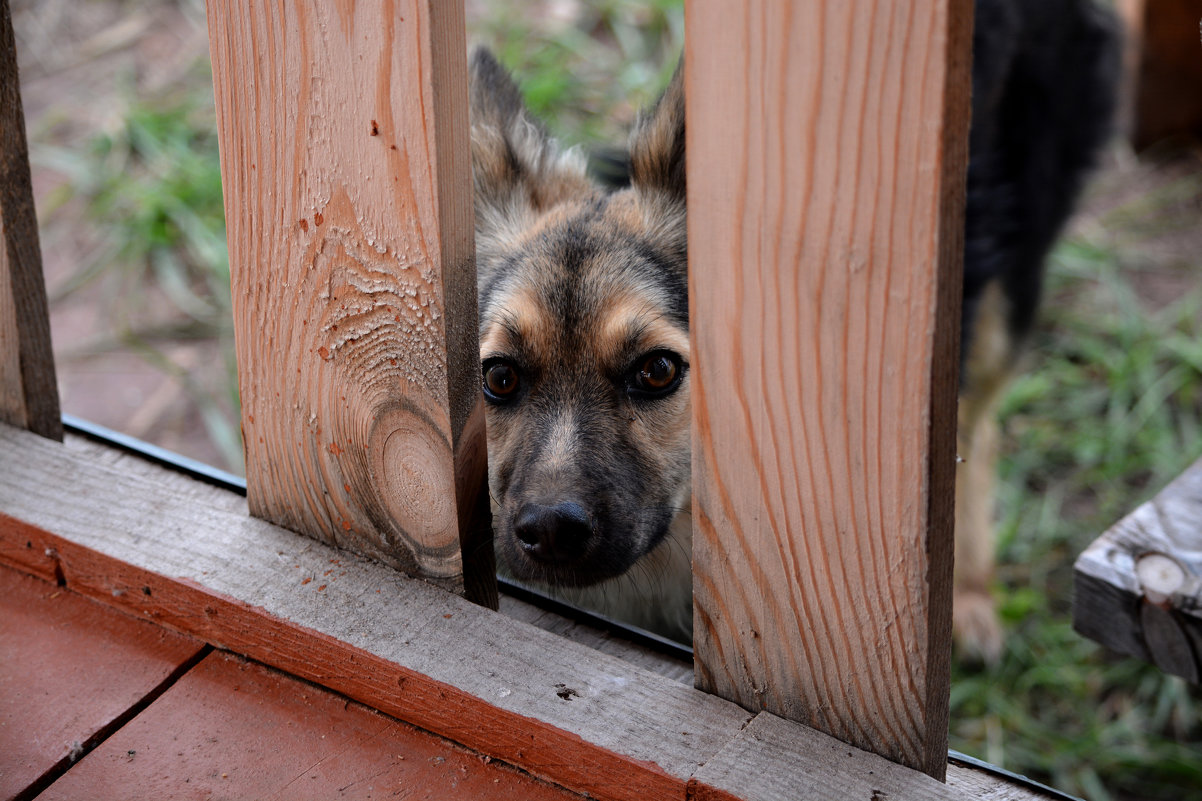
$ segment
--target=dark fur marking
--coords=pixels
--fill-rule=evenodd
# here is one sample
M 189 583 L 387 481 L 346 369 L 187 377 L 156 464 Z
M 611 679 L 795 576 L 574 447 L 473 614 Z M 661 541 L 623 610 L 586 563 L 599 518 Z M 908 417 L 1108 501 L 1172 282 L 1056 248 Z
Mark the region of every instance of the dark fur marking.
M 1016 342 L 1024 339 L 1032 327 L 1039 302 L 1045 258 L 1066 219 L 1101 146 L 1110 133 L 1120 63 L 1115 20 L 1086 0 L 994 0 L 977 2 L 974 32 L 973 106 L 966 220 L 962 354 L 967 353 L 980 295 L 991 280 L 1000 278 L 1009 308 L 1009 327 Z

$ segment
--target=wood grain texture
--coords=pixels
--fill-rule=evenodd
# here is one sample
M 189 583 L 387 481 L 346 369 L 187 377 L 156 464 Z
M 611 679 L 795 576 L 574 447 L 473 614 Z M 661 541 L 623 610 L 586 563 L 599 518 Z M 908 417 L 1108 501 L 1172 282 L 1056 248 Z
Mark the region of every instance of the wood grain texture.
M 491 537 L 485 489 L 486 464 L 484 418 L 478 379 L 474 254 L 462 4 L 421 0 L 254 4 L 209 0 L 208 11 L 229 245 L 250 509 L 258 516 L 457 589 L 466 575 L 468 596 L 495 605 Z
M 1092 543 L 1078 558 L 1074 566 L 1073 626 L 1077 631 L 1115 651 L 1151 662 L 1163 669 L 1197 683 L 1202 675 L 1202 460 L 1198 461 L 1148 502 L 1137 508 Z M 1142 558 L 1150 554 L 1160 555 L 1179 572 L 1168 593 L 1164 587 L 1148 587 L 1141 580 L 1138 568 Z
M 794 801 L 798 799 L 902 799 L 906 801 L 933 801 L 965 797 L 958 791 L 922 773 L 900 766 L 877 755 L 854 749 L 828 735 L 793 724 L 769 713 L 760 713 L 738 736 L 695 774 L 692 791 L 694 801 Z M 846 775 L 856 776 L 855 782 L 847 782 Z
M 691 660 L 682 659 L 652 650 L 608 632 L 509 596 L 502 592 L 498 609 L 502 614 L 604 653 L 609 654 L 679 683 L 691 685 L 693 678 L 693 666 Z
M 971 798 L 977 801 L 1062 801 L 1064 796 L 1021 777 L 1009 777 L 988 765 L 949 764 L 946 784 L 870 753 L 848 747 L 840 741 L 809 728 L 795 725 L 769 713 L 761 713 L 716 755 L 696 772 L 690 786 L 690 801 L 795 801 L 799 799 L 846 799 L 928 801 L 936 799 Z
M 977 801 L 1065 801 L 1069 796 L 1048 786 L 1021 775 L 1015 774 L 959 752 L 950 752 L 946 782 L 949 787 Z
M 615 656 L 680 683 L 693 684 L 693 662 L 649 649 L 606 630 L 595 628 L 582 621 L 564 616 L 503 593 L 499 597 L 498 609 L 503 615 L 588 646 L 595 650 Z M 192 499 L 209 507 L 245 515 L 247 510 L 245 497 L 190 478 L 184 474 L 86 438 L 68 433 L 64 439 L 64 445 L 86 459 L 130 475 L 141 476 L 167 489 L 174 497 Z
M 688 109 L 690 296 L 693 341 L 695 642 L 697 684 L 753 710 L 767 709 L 941 778 L 946 765 L 957 350 L 968 112 L 971 3 L 966 1 L 746 3 L 740 6 L 697 0 L 687 16 L 686 78 Z
M 693 684 L 692 664 L 619 638 L 610 632 L 593 628 L 577 620 L 571 620 L 501 593 L 499 611 L 506 616 L 537 627 L 611 655 L 679 683 Z M 246 515 L 246 503 L 243 497 L 195 480 L 168 468 L 127 453 L 78 436 L 66 435 L 64 445 L 86 461 L 114 468 L 123 473 L 142 477 L 162 488 L 176 499 L 188 498 L 208 507 Z M 962 791 L 967 797 L 995 801 L 1040 801 L 1059 797 L 1053 792 L 1041 792 L 1029 783 L 1017 783 L 990 766 L 956 762 L 954 758 L 948 763 L 947 784 Z
M 48 313 L 30 171 L 14 39 L 8 0 L 0 0 L 0 421 L 32 430 L 46 437 L 62 440 L 62 424 L 51 343 Z

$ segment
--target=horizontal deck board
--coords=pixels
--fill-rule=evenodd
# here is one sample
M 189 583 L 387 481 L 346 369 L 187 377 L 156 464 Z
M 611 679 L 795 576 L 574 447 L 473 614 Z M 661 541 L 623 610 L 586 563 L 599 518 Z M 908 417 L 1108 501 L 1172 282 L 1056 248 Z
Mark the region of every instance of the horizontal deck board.
M 693 685 L 693 662 L 649 649 L 583 622 L 538 607 L 533 604 L 501 593 L 499 611 L 506 616 L 524 622 L 640 666 L 684 684 Z M 68 433 L 63 442 L 66 446 L 78 454 L 113 468 L 145 478 L 166 486 L 178 497 L 186 497 L 213 507 L 241 515 L 247 514 L 247 503 L 245 497 L 212 484 L 196 480 L 183 473 L 157 464 L 134 453 L 118 449 L 91 438 Z
M 72 800 L 115 801 L 120 799 L 178 797 L 183 786 L 189 798 L 331 799 L 342 798 L 436 798 L 448 801 L 504 800 L 569 801 L 582 797 L 542 783 L 500 763 L 487 761 L 428 733 L 259 664 L 218 652 L 211 654 L 129 724 L 86 757 L 39 797 L 45 801 Z
M 695 775 L 700 787 L 693 797 L 698 801 L 766 801 L 783 798 L 805 798 L 904 799 L 908 801 L 932 801 L 948 797 L 947 786 L 926 777 L 927 781 L 916 781 L 915 772 L 877 755 L 854 748 L 812 729 L 795 725 L 770 713 L 759 714 L 745 729 Z
M 10 427 L 0 427 L 0 560 L 49 577 L 60 571 L 68 586 L 340 692 L 369 705 L 576 790 L 612 798 L 679 797 L 691 772 L 739 730 L 750 716 L 737 707 L 583 646 L 485 609 L 378 564 L 316 542 L 257 519 L 199 503 L 130 472 L 111 469 L 86 456 Z
M 0 566 L 0 799 L 32 797 L 43 784 L 80 756 L 201 654 L 204 643 L 133 618 L 40 579 Z
M 243 499 L 164 469 L 74 438 L 61 445 L 0 424 L 0 562 L 51 578 L 60 571 L 67 588 L 268 664 L 571 789 L 601 798 L 668 799 L 712 791 L 700 770 L 738 740 L 750 715 L 736 706 L 619 659 L 472 604 L 387 568 L 247 516 Z M 984 785 L 1005 791 L 1008 783 L 979 770 L 952 765 L 946 787 L 921 773 L 896 769 L 915 787 L 914 798 L 973 798 Z M 879 786 L 851 759 L 816 767 L 830 772 L 831 787 Z M 775 751 L 754 764 L 768 775 L 790 776 L 812 753 Z M 796 799 L 787 781 L 746 797 Z M 835 740 L 808 732 L 831 748 Z M 786 730 L 805 728 L 781 721 Z

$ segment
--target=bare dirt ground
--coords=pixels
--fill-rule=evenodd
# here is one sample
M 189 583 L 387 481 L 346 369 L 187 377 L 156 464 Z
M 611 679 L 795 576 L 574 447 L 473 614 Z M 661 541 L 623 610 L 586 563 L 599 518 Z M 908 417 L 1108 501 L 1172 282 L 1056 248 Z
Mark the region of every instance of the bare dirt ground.
M 86 219 L 77 199 L 47 214 L 48 201 L 71 177 L 39 157 L 46 147 L 83 148 L 98 134 L 119 128 L 131 101 L 191 78 L 198 62 L 208 59 L 208 45 L 202 3 L 82 2 L 75 0 L 16 0 L 12 4 L 24 108 L 33 158 L 33 181 L 40 221 L 45 275 L 51 302 L 51 326 L 63 410 L 226 469 L 237 469 L 211 441 L 185 383 L 120 342 L 108 313 L 114 302 L 111 288 L 99 281 L 71 293 L 63 290 L 104 240 L 96 222 Z M 203 382 L 221 380 L 221 373 L 207 368 L 220 363 L 214 342 L 180 340 L 162 348 L 169 358 Z M 136 325 L 170 324 L 161 311 L 166 305 L 149 298 Z

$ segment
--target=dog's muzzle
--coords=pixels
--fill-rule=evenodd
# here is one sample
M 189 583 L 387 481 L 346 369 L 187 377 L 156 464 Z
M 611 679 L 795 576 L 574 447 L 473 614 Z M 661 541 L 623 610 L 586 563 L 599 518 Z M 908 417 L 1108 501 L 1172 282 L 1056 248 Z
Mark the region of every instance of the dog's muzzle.
M 523 552 L 534 561 L 546 564 L 569 563 L 578 559 L 586 552 L 593 535 L 593 524 L 588 513 L 580 504 L 568 500 L 551 504 L 526 503 L 519 510 L 514 520 L 513 530 Z

